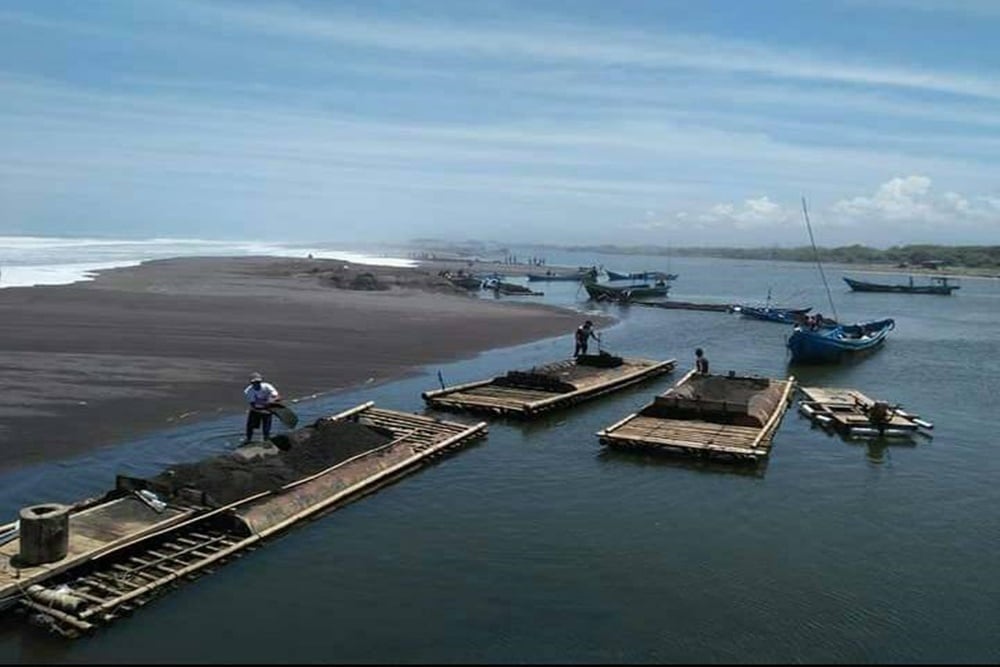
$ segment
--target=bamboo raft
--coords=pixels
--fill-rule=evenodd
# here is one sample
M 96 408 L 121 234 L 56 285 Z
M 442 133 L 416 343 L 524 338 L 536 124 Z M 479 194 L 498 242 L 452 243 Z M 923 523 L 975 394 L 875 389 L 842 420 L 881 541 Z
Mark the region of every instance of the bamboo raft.
M 102 498 L 85 501 L 71 508 L 69 519 L 69 547 L 65 559 L 32 567 L 18 568 L 19 541 L 16 537 L 0 546 L 0 607 L 18 605 L 59 633 L 73 638 L 137 609 L 173 586 L 206 573 L 271 536 L 316 513 L 344 505 L 487 433 L 485 422 L 469 425 L 377 408 L 368 402 L 329 418 L 377 427 L 392 438 L 389 442 L 274 490 L 265 491 L 217 508 L 201 504 L 195 489 L 187 501 L 157 506 L 139 495 L 148 485 L 147 480 L 118 476 L 115 489 Z M 11 531 L 15 525 L 0 526 L 0 534 Z
M 793 376 L 785 380 L 738 376 L 698 375 L 693 369 L 671 388 L 639 411 L 596 433 L 601 444 L 622 449 L 638 449 L 676 453 L 734 461 L 757 461 L 769 455 L 773 437 L 787 409 L 795 382 Z
M 566 407 L 672 371 L 676 365 L 676 360 L 657 361 L 644 359 L 612 357 L 604 353 L 547 364 L 524 371 L 512 371 L 504 376 L 423 392 L 422 396 L 430 407 L 447 410 L 464 410 L 527 418 L 552 410 Z M 589 364 L 619 363 L 613 367 Z M 618 362 L 604 362 L 607 358 Z
M 804 387 L 800 389 L 807 399 L 799 401 L 799 411 L 813 422 L 823 427 L 833 429 L 848 437 L 895 437 L 910 438 L 919 433 L 927 434 L 921 429 L 932 430 L 934 425 L 914 414 L 902 410 L 900 406 L 874 400 L 855 389 Z

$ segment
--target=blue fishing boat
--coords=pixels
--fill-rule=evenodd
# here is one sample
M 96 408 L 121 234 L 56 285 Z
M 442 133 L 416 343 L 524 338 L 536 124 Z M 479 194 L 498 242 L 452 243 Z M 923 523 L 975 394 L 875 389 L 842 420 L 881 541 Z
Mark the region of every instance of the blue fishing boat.
M 882 345 L 888 333 L 894 329 L 895 323 L 892 318 L 887 318 L 852 324 L 839 324 L 834 303 L 816 247 L 808 214 L 805 198 L 801 200 L 803 213 L 817 265 L 834 315 L 834 321 L 828 321 L 820 315 L 808 317 L 804 323 L 796 326 L 787 341 L 787 346 L 791 353 L 791 363 L 836 363 L 872 350 Z
M 792 363 L 837 363 L 848 357 L 877 348 L 883 343 L 888 333 L 894 329 L 895 324 L 892 318 L 854 324 L 812 328 L 800 325 L 796 326 L 787 343 Z
M 759 307 L 744 305 L 739 305 L 734 308 L 745 318 L 788 324 L 799 324 L 803 323 L 811 307 L 803 308 L 783 308 L 767 306 L 763 307 Z

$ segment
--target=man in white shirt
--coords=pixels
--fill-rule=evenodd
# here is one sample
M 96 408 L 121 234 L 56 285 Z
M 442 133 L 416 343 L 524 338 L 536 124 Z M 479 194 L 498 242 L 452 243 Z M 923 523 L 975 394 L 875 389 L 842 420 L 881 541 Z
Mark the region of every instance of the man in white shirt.
M 272 384 L 264 382 L 260 373 L 254 371 L 249 378 L 250 384 L 243 390 L 250 407 L 247 415 L 245 444 L 251 442 L 255 431 L 258 426 L 262 427 L 263 441 L 269 440 L 273 415 L 269 408 L 273 404 L 281 400 L 280 394 Z

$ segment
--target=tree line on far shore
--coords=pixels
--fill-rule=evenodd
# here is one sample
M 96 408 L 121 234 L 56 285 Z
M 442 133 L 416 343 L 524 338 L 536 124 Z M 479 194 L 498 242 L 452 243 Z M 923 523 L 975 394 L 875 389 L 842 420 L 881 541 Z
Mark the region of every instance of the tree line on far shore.
M 961 267 L 991 269 L 1000 269 L 1000 246 L 970 246 L 914 245 L 894 246 L 884 250 L 856 244 L 830 248 L 821 247 L 816 249 L 822 262 L 849 264 L 890 264 L 896 266 Z M 671 248 L 649 247 L 623 247 L 606 245 L 571 249 L 612 254 L 634 254 L 712 257 L 738 259 L 789 261 L 815 261 L 815 254 L 811 245 L 790 248 L 768 247 L 747 248 L 731 247 L 679 247 Z

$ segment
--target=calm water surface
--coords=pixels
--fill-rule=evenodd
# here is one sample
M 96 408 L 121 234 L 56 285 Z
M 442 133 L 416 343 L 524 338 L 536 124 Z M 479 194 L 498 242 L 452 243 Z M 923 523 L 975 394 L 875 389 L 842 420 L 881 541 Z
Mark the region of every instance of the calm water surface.
M 678 373 L 529 423 L 494 421 L 487 439 L 368 497 L 296 528 L 196 583 L 185 585 L 130 617 L 78 642 L 61 642 L 19 622 L 0 623 L 0 662 L 683 662 L 996 662 L 1000 660 L 999 455 L 993 429 L 1000 386 L 1000 282 L 966 279 L 955 297 L 849 293 L 837 270 L 826 269 L 842 321 L 894 317 L 898 324 L 884 348 L 856 363 L 832 367 L 788 367 L 783 325 L 743 320 L 735 315 L 610 306 L 592 310 L 575 284 L 543 284 L 545 302 L 620 316 L 621 323 L 604 331 L 603 348 L 619 354 L 679 359 Z M 802 384 L 853 387 L 904 406 L 936 423 L 932 438 L 906 444 L 842 440 L 827 435 L 790 410 L 778 432 L 769 462 L 749 468 L 603 451 L 593 433 L 639 408 L 691 367 L 696 346 L 704 347 L 714 370 L 797 378 Z M 234 412 L 224 418 L 167 431 L 79 458 L 0 476 L 0 517 L 13 517 L 20 506 L 46 501 L 72 501 L 109 488 L 116 473 L 151 474 L 172 463 L 215 454 L 236 444 L 244 419 L 234 392 Z M 674 258 L 669 269 L 680 274 L 672 296 L 678 300 L 763 301 L 770 287 L 775 301 L 831 312 L 815 266 Z M 307 420 L 372 399 L 381 407 L 423 412 L 419 391 L 436 386 L 438 369 L 450 385 L 568 356 L 573 343 L 568 335 L 430 368 L 418 377 L 299 404 Z M 549 255 L 549 263 L 602 264 L 616 270 L 667 269 L 665 258 Z

